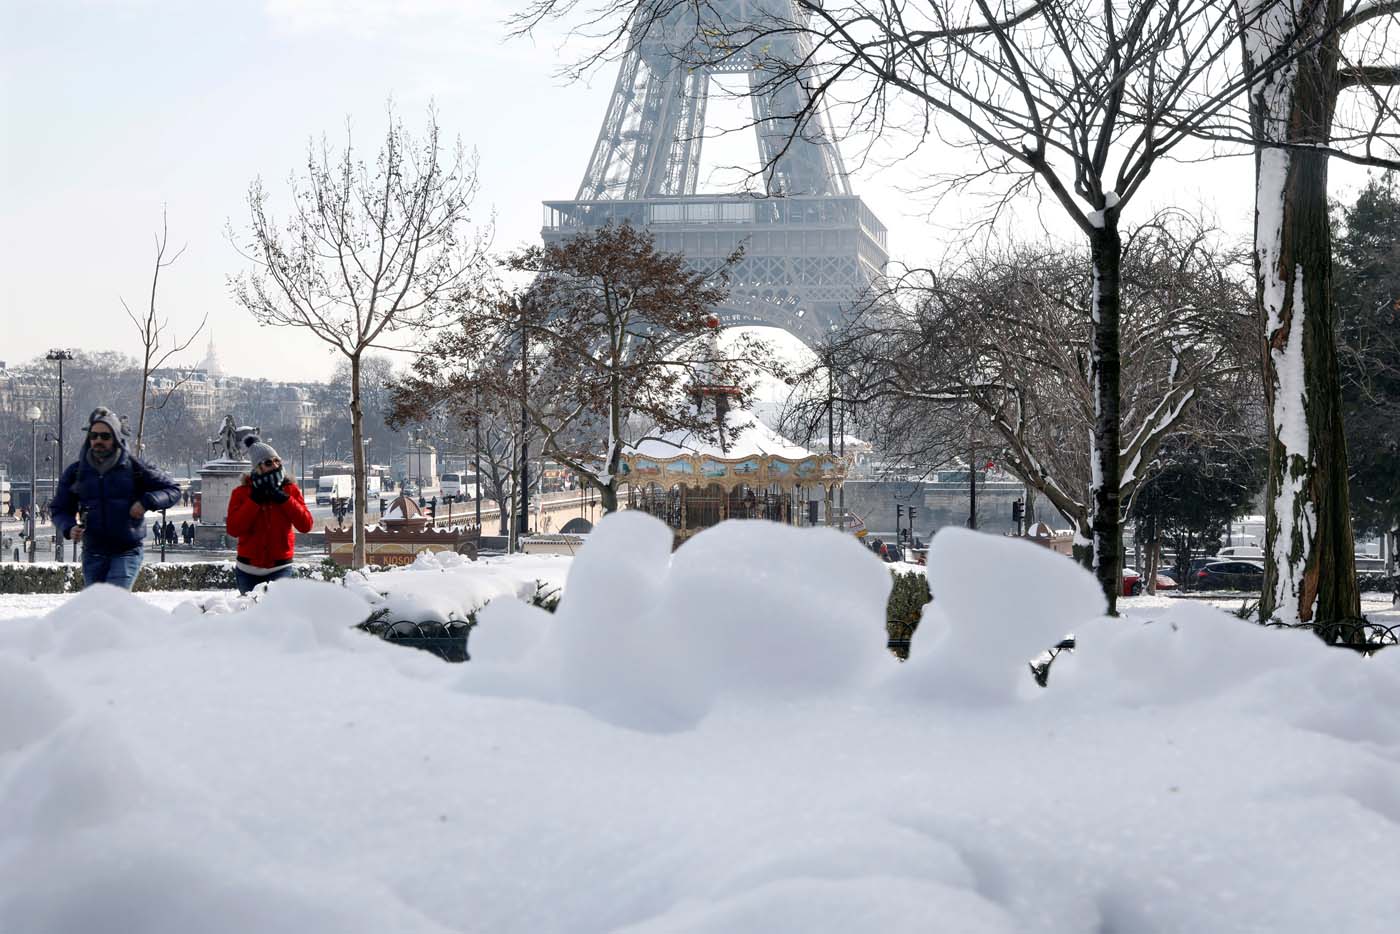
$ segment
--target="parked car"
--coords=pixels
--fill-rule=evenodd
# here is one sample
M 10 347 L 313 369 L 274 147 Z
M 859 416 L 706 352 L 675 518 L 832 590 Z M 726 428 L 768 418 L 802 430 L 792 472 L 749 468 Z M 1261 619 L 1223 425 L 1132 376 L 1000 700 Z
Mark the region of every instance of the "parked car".
M 1122 596 L 1133 596 L 1138 595 L 1146 591 L 1147 587 L 1146 581 L 1136 569 L 1129 567 L 1124 567 Z M 1158 591 L 1178 588 L 1178 584 L 1171 576 L 1159 571 L 1156 577 L 1156 585 Z
M 1196 570 L 1191 582 L 1194 588 L 1202 590 L 1227 590 L 1258 591 L 1262 590 L 1264 573 L 1263 563 L 1227 559 L 1210 561 Z

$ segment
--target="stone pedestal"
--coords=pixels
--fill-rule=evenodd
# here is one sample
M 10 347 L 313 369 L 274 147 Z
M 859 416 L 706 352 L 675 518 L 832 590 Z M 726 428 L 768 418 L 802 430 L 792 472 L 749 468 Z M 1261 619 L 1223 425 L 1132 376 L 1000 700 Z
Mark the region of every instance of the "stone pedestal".
M 225 543 L 225 525 L 228 506 L 233 490 L 240 485 L 250 466 L 247 461 L 219 458 L 207 462 L 200 467 L 199 474 L 201 485 L 201 517 L 196 527 L 195 536 L 196 544 L 207 547 L 222 547 Z

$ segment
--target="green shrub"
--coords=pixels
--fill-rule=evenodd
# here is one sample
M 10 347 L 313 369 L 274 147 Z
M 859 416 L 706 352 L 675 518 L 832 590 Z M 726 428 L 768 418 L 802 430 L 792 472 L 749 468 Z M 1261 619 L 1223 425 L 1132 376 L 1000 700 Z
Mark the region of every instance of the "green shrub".
M 297 566 L 297 577 L 324 581 L 332 583 L 342 583 L 349 570 L 348 566 L 339 564 L 330 557 L 325 557 L 317 565 Z
M 233 563 L 228 562 L 212 563 L 148 563 L 143 565 L 131 589 L 136 592 L 234 589 L 236 585 Z
M 1393 593 L 1400 592 L 1400 575 L 1388 574 L 1378 571 L 1358 572 L 1357 577 L 1358 588 L 1363 592 L 1370 592 Z
M 0 565 L 0 593 L 32 594 L 41 593 L 63 593 L 81 590 L 83 582 L 81 567 L 75 564 L 28 564 L 7 562 Z
M 886 620 L 888 644 L 891 650 L 902 659 L 908 658 L 910 640 L 918 625 L 923 608 L 932 599 L 926 575 L 915 571 L 900 573 L 892 572 L 893 584 L 887 606 L 887 616 Z
M 562 594 L 561 588 L 537 580 L 535 590 L 528 601 L 530 605 L 543 609 L 550 613 L 555 612 L 559 604 Z

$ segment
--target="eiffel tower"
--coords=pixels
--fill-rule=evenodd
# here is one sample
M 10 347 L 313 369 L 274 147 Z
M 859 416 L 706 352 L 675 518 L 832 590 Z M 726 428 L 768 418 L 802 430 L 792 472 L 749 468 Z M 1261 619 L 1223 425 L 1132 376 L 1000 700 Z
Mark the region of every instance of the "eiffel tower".
M 863 291 L 883 273 L 888 258 L 885 226 L 850 188 L 845 168 L 822 114 L 795 133 L 792 115 L 802 113 L 811 100 L 800 82 L 775 83 L 758 58 L 745 52 L 695 55 L 695 37 L 732 31 L 735 23 L 755 23 L 774 15 L 791 19 L 796 15 L 790 0 L 709 0 L 706 7 L 722 26 L 717 30 L 697 29 L 694 20 L 684 21 L 686 4 L 678 4 L 659 21 L 644 14 L 652 0 L 642 0 L 629 49 L 623 58 L 607 113 L 575 200 L 545 202 L 544 242 L 550 243 L 611 223 L 649 229 L 659 250 L 683 253 L 695 269 L 715 269 L 741 245 L 746 252 L 732 272 L 729 299 L 716 313 L 725 324 L 777 326 L 813 346 L 845 320 Z M 761 167 L 762 193 L 699 193 L 700 160 L 712 77 L 719 74 L 746 77 Z M 809 51 L 799 37 L 781 31 L 763 44 L 762 58 L 787 63 L 804 61 Z M 671 44 L 677 36 L 689 36 L 690 50 Z

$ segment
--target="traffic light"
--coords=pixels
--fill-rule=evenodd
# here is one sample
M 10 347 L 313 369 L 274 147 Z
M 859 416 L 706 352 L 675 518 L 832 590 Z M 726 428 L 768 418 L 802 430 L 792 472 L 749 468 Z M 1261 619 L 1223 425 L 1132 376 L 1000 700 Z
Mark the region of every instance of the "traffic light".
M 1015 499 L 1012 504 L 1012 518 L 1018 529 L 1023 519 L 1024 513 L 1024 504 L 1022 499 Z
M 896 507 L 897 516 L 897 520 L 902 520 L 904 512 L 904 506 L 901 504 L 897 504 Z
M 909 508 L 909 524 L 912 532 L 917 516 L 917 507 L 911 505 Z
M 379 512 L 381 516 L 387 511 L 387 499 L 382 496 L 379 500 Z
M 436 509 L 436 496 L 427 503 L 427 512 L 430 518 L 435 519 Z

